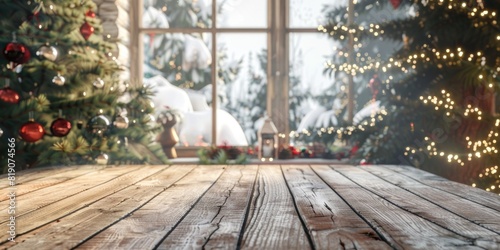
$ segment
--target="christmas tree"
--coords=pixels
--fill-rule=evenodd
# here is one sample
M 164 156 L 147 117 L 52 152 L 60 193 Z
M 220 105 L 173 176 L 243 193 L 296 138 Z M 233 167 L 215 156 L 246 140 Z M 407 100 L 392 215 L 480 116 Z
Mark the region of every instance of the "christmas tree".
M 380 96 L 382 110 L 376 115 L 367 118 L 360 125 L 349 129 L 354 133 L 355 139 L 361 142 L 359 157 L 373 163 L 410 164 L 443 175 L 448 178 L 496 192 L 500 189 L 500 177 L 497 171 L 500 160 L 498 156 L 498 140 L 500 121 L 495 111 L 495 96 L 499 86 L 500 62 L 497 57 L 500 49 L 500 33 L 497 12 L 500 8 L 500 1 L 479 1 L 424 0 L 412 1 L 393 0 L 389 1 L 363 0 L 357 2 L 353 10 L 359 16 L 368 15 L 375 5 L 385 6 L 391 4 L 393 8 L 409 8 L 407 16 L 398 19 L 349 27 L 334 20 L 323 29 L 337 39 L 348 36 L 350 32 L 362 44 L 372 40 L 401 41 L 401 46 L 386 58 L 358 58 L 369 63 L 351 66 L 357 74 L 373 71 L 378 77 L 385 94 Z
M 0 80 L 4 86 L 0 91 L 0 129 L 2 130 L 0 150 L 7 153 L 7 146 L 15 148 L 15 155 L 1 155 L 0 159 L 4 163 L 13 158 L 19 168 L 47 165 L 99 163 L 99 164 L 122 163 L 144 163 L 151 159 L 157 162 L 166 162 L 165 155 L 152 145 L 152 134 L 160 129 L 153 121 L 150 90 L 143 87 L 130 87 L 125 83 L 119 81 L 120 65 L 112 56 L 113 45 L 103 39 L 102 31 L 95 4 L 89 0 L 15 1 L 1 0 L 0 4 L 1 24 L 3 28 L 0 32 L 0 45 L 3 49 L 3 55 L 0 59 Z M 119 101 L 125 93 L 130 96 L 129 100 Z M 11 146 L 6 142 L 15 140 L 15 146 Z
M 378 77 L 376 70 L 368 66 L 375 61 L 386 61 L 393 51 L 402 45 L 402 41 L 398 40 L 393 40 L 389 41 L 381 39 L 360 40 L 356 39 L 353 43 L 353 47 L 355 54 L 353 57 L 355 64 L 360 68 L 360 72 L 353 75 L 354 93 L 354 112 L 358 111 L 365 106 L 370 104 L 377 99 L 378 94 L 382 95 L 383 93 L 374 94 L 376 86 L 370 86 L 370 81 Z M 342 90 L 331 89 L 327 95 L 320 96 L 320 98 L 326 101 L 332 107 L 332 98 L 328 99 L 326 97 L 333 94 L 342 100 L 342 115 L 347 115 L 348 81 L 348 76 L 352 73 L 351 69 L 348 65 L 348 55 L 350 43 L 348 35 L 334 32 L 339 35 L 335 37 L 339 45 L 335 47 L 336 53 L 332 55 L 331 59 L 327 61 L 327 66 L 324 72 L 335 77 L 335 82 L 340 83 L 332 86 L 338 88 L 339 84 Z M 408 9 L 402 7 L 395 10 L 391 7 L 378 1 L 373 1 L 366 5 L 356 4 L 356 10 L 364 5 L 365 10 L 361 13 L 355 14 L 355 25 L 362 27 L 367 24 L 385 22 L 403 17 L 407 15 Z M 348 17 L 345 6 L 340 7 L 336 7 L 325 8 L 325 19 L 331 21 L 326 26 L 331 29 L 338 28 L 347 27 Z M 322 32 L 328 32 L 322 25 L 317 29 Z M 383 88 L 380 92 L 384 92 Z

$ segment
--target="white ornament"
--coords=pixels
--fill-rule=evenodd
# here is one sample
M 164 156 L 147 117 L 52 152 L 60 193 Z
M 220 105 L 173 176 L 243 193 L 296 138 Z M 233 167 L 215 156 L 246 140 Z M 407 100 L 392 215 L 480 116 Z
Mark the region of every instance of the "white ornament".
M 103 88 L 104 86 L 104 82 L 101 78 L 97 78 L 93 83 L 93 86 L 99 89 Z
M 60 86 L 64 85 L 65 83 L 65 78 L 62 76 L 58 74 L 58 75 L 53 78 L 52 82 L 57 85 Z
M 102 153 L 95 158 L 97 159 L 95 159 L 98 165 L 107 165 L 109 158 L 108 154 Z

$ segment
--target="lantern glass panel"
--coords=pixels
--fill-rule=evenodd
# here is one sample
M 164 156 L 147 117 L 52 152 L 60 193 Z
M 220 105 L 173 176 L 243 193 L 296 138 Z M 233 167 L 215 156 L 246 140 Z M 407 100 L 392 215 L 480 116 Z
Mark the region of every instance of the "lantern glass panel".
M 273 158 L 274 156 L 274 149 L 275 151 L 274 144 L 274 137 L 273 135 L 265 134 L 263 135 L 262 136 L 262 157 L 267 158 Z

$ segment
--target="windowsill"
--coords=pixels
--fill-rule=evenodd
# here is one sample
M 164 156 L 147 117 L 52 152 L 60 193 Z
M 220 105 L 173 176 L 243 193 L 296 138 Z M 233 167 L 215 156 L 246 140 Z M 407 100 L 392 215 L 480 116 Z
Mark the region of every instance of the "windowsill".
M 349 159 L 335 160 L 337 159 L 329 159 L 313 158 L 309 159 L 305 158 L 298 158 L 294 159 L 290 159 L 284 160 L 279 159 L 271 162 L 267 161 L 264 162 L 257 159 L 250 159 L 245 165 L 260 164 L 268 165 L 283 164 L 348 164 Z M 168 159 L 173 164 L 199 164 L 199 159 L 196 157 L 180 157 L 173 159 Z

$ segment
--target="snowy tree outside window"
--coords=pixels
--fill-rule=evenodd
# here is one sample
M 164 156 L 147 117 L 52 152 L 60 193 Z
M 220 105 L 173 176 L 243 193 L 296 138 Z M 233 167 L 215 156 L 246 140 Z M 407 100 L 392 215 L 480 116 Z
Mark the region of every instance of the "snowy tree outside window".
M 324 73 L 325 63 L 333 53 L 337 45 L 329 38 L 317 31 L 317 26 L 325 22 L 324 9 L 340 3 L 324 0 L 278 0 L 289 9 L 277 8 L 276 3 L 269 0 L 248 1 L 244 0 L 142 0 L 142 17 L 140 28 L 143 47 L 143 75 L 147 83 L 163 88 L 158 92 L 156 100 L 158 109 L 166 106 L 183 111 L 183 124 L 179 125 L 181 146 L 203 146 L 227 142 L 234 145 L 253 145 L 257 141 L 256 134 L 266 113 L 267 87 L 270 76 L 268 61 L 272 59 L 276 61 L 288 60 L 288 83 L 289 94 L 289 121 L 287 125 L 292 131 L 301 128 L 335 125 L 342 105 L 337 96 L 345 92 L 343 79 Z M 275 13 L 279 16 L 289 15 L 289 24 L 278 28 L 284 31 L 288 45 L 269 46 L 276 40 L 269 23 Z M 217 108 L 217 132 L 235 122 L 237 126 L 232 126 L 228 135 L 216 134 L 216 141 L 212 141 L 212 111 L 213 103 Z M 273 49 L 280 46 L 288 48 L 287 56 L 276 58 Z M 217 86 L 217 100 L 212 100 L 213 86 Z M 188 121 L 196 123 L 188 125 Z M 195 134 L 187 134 L 188 130 Z

